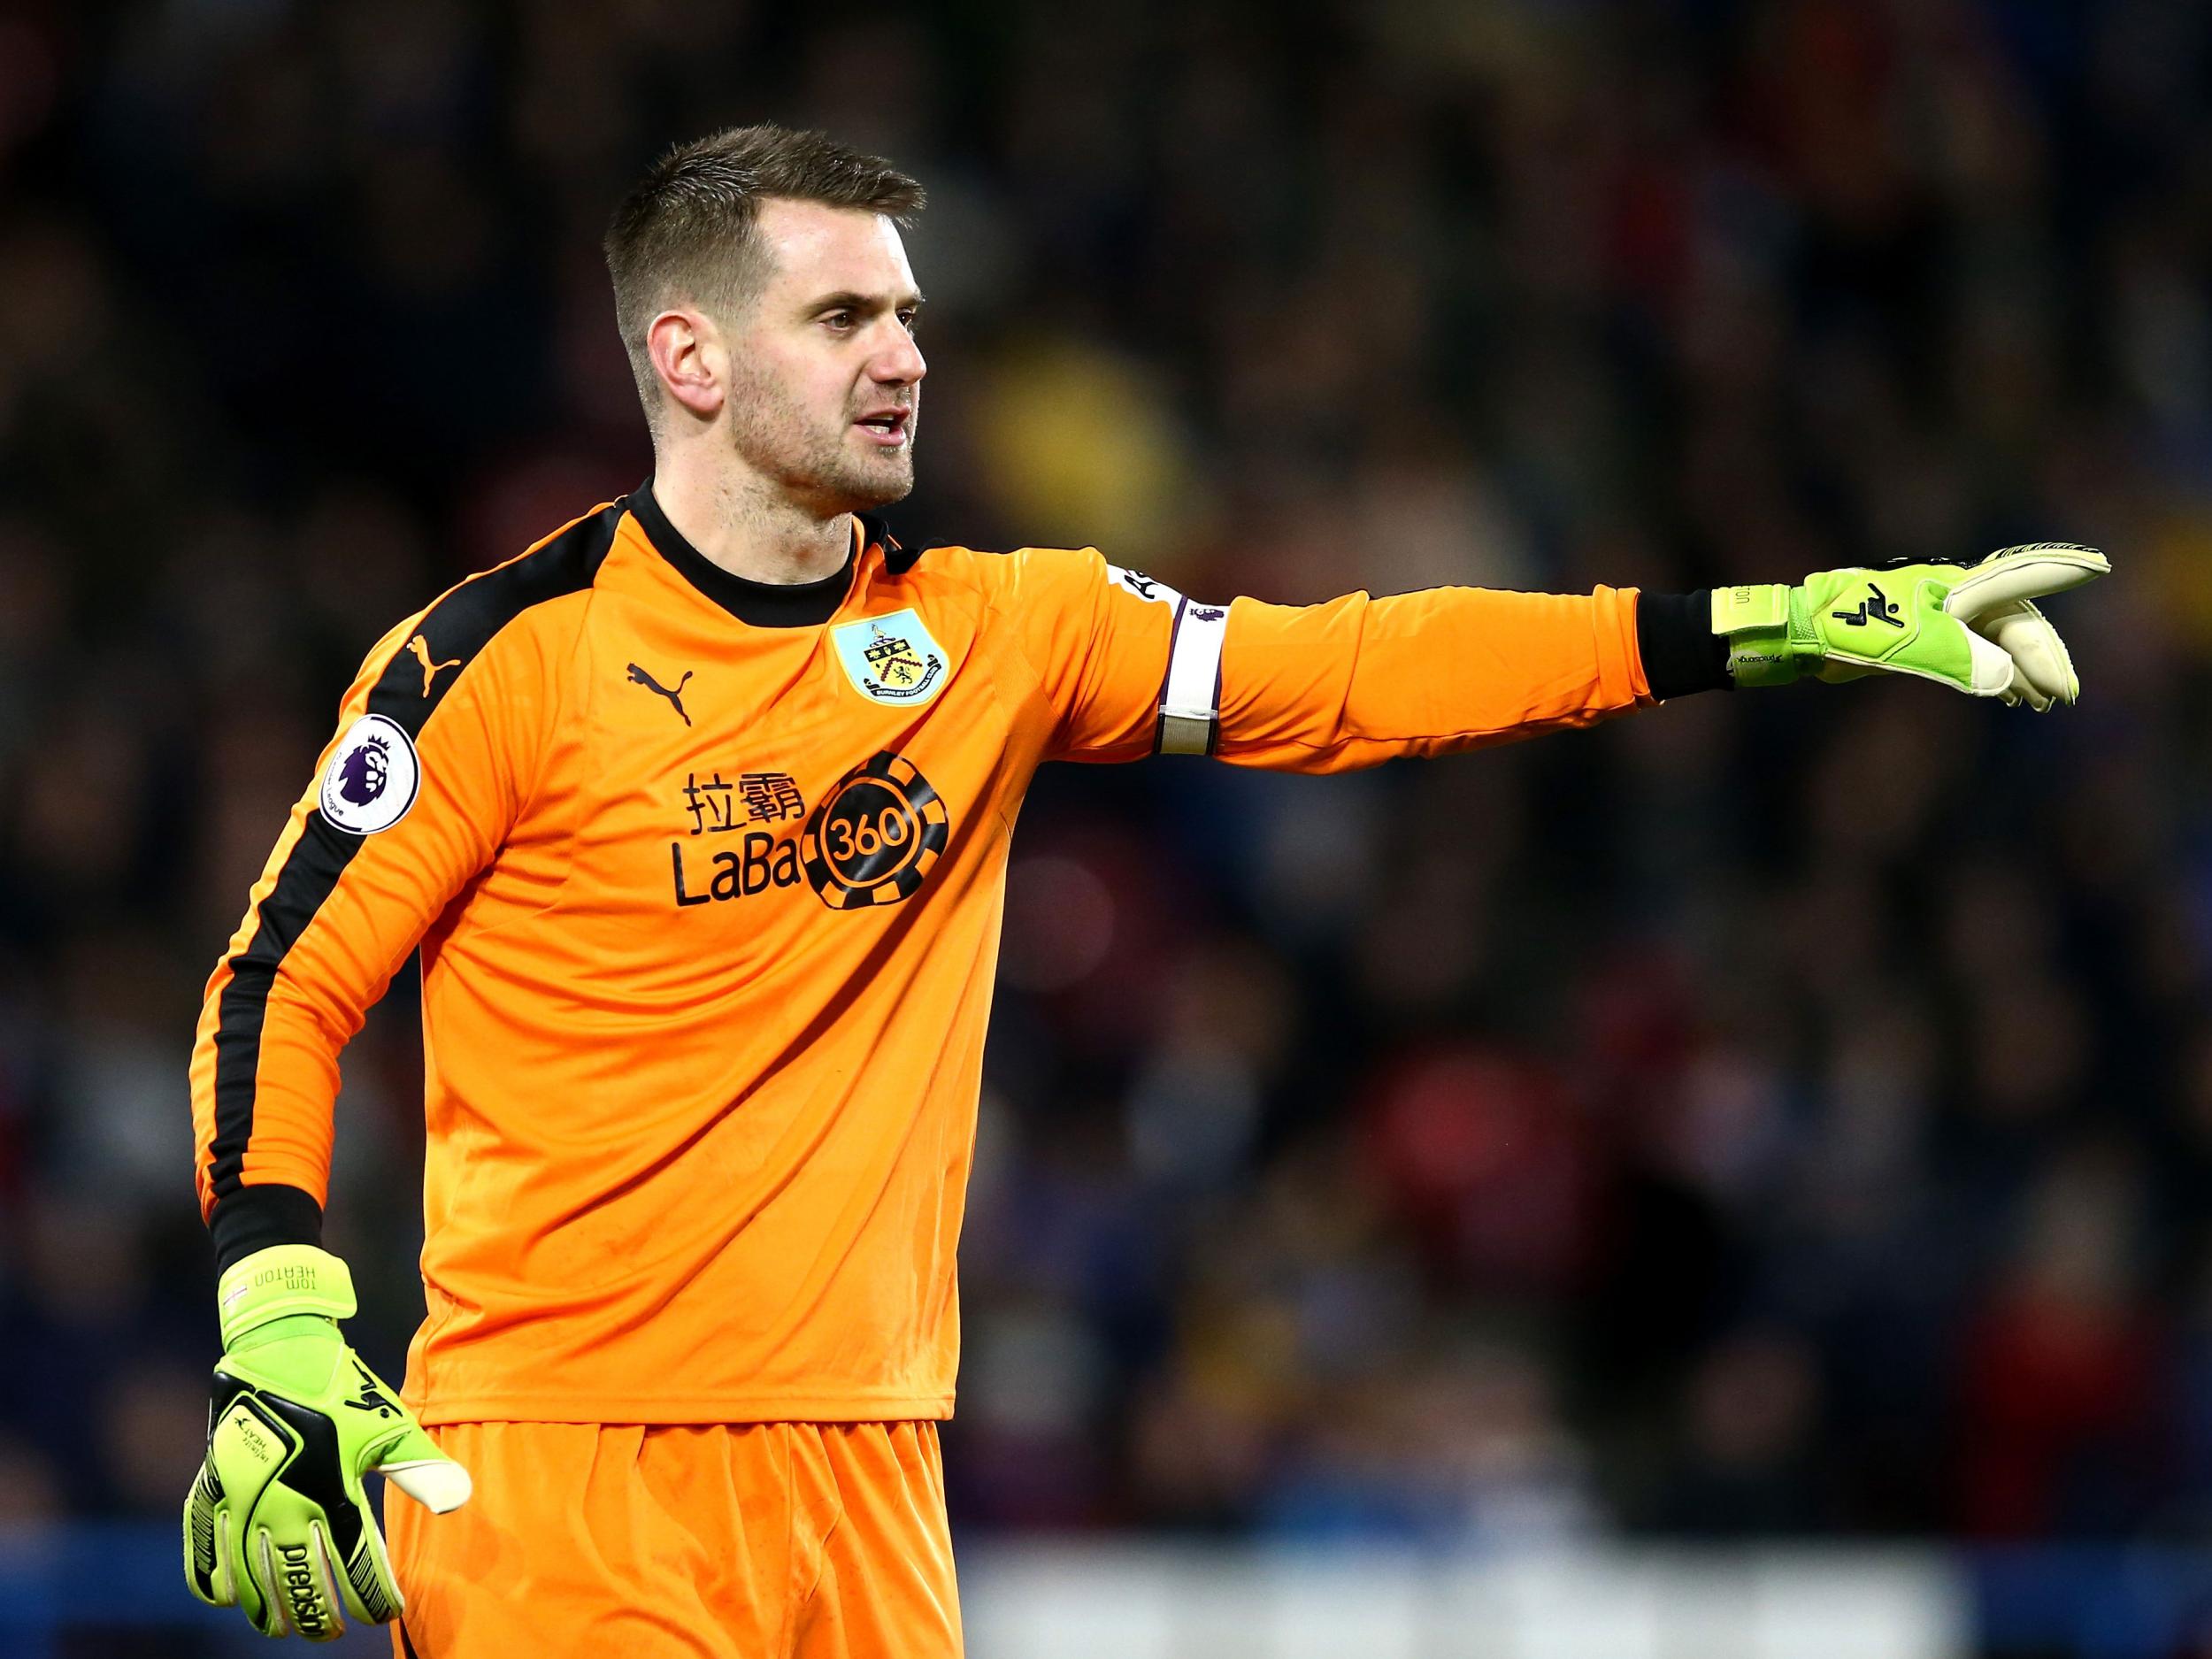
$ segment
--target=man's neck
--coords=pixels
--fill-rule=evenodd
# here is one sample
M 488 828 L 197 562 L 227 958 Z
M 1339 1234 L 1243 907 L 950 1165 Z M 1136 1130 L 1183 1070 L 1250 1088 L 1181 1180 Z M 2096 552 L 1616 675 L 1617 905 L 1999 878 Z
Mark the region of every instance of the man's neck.
M 738 577 L 766 584 L 790 585 L 826 579 L 843 566 L 852 549 L 852 515 L 841 510 L 824 515 L 789 500 L 755 475 L 712 472 L 682 456 L 664 453 L 657 457 L 652 495 L 671 523 L 706 560 Z

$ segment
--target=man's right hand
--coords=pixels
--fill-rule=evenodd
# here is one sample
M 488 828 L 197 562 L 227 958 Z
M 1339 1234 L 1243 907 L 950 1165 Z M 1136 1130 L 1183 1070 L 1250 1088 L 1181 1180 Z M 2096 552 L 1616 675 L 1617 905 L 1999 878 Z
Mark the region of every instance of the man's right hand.
M 226 1355 L 215 1370 L 205 1461 L 184 1506 L 184 1553 L 187 1580 L 195 1595 L 214 1606 L 240 1606 L 261 1633 L 327 1640 L 342 1633 L 346 1616 L 369 1622 L 388 1622 L 404 1607 L 361 1480 L 373 1469 L 438 1514 L 457 1508 L 471 1494 L 468 1472 L 443 1454 L 388 1387 L 355 1356 L 334 1322 L 356 1311 L 349 1276 L 343 1262 L 314 1247 L 284 1244 L 247 1256 L 224 1274 L 219 1294 Z
M 1796 587 L 1752 586 L 1714 590 L 1712 628 L 1728 642 L 1730 674 L 1739 687 L 1786 684 L 1804 674 L 1833 682 L 1885 672 L 1917 676 L 1969 694 L 2043 710 L 2076 703 L 2081 687 L 2064 643 L 2033 601 L 2068 591 L 2109 572 L 2110 563 L 2099 550 L 2070 543 L 2040 542 L 2003 549 L 1970 565 L 1941 562 L 1903 563 L 1816 572 Z

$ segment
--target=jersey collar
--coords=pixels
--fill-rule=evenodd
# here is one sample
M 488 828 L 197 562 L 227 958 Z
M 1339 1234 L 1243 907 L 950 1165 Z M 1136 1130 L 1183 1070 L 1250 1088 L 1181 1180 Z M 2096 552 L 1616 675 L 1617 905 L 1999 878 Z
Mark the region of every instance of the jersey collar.
M 697 590 L 749 626 L 772 627 L 818 626 L 834 615 L 851 588 L 857 558 L 870 547 L 879 549 L 895 574 L 910 566 L 914 557 L 898 546 L 882 520 L 870 514 L 856 514 L 860 527 L 854 549 L 836 572 L 813 581 L 795 584 L 764 583 L 738 576 L 709 561 L 672 525 L 654 497 L 649 479 L 622 500 L 656 551 Z

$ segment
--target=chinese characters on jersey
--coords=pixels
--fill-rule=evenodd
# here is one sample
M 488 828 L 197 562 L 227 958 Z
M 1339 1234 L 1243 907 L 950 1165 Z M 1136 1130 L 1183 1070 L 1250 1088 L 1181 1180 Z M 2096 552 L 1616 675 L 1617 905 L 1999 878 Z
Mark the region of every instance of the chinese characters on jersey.
M 793 778 L 780 772 L 741 772 L 733 784 L 724 779 L 718 769 L 703 780 L 689 772 L 681 792 L 692 822 L 691 835 L 731 832 L 750 825 L 779 823 L 804 817 L 805 803 Z

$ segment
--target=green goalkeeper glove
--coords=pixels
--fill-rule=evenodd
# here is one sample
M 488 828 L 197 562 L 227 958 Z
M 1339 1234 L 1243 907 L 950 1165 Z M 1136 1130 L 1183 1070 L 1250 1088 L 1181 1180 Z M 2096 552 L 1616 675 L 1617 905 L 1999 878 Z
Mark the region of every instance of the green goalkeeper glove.
M 236 1263 L 222 1277 L 218 1293 L 225 1356 L 214 1372 L 206 1457 L 183 1509 L 186 1576 L 195 1595 L 214 1606 L 240 1606 L 262 1634 L 330 1640 L 343 1632 L 345 1615 L 368 1622 L 390 1621 L 404 1606 L 361 1481 L 373 1468 L 436 1513 L 447 1512 L 468 1500 L 472 1485 L 465 1469 L 443 1455 L 397 1399 L 352 1353 L 334 1321 L 357 1310 L 349 1275 L 342 1261 L 312 1246 L 286 1245 L 262 1249 Z
M 1909 674 L 2040 711 L 2078 700 L 2080 684 L 2058 633 L 2032 602 L 2076 588 L 2110 572 L 2109 561 L 2097 549 L 2065 543 L 2036 543 L 2004 549 L 1971 565 L 1940 563 L 1908 563 L 1818 572 L 1794 588 L 1761 585 L 1714 590 L 1712 629 L 1729 641 L 1729 672 L 1739 687 L 1786 684 L 1804 674 L 1835 682 L 1879 672 Z

